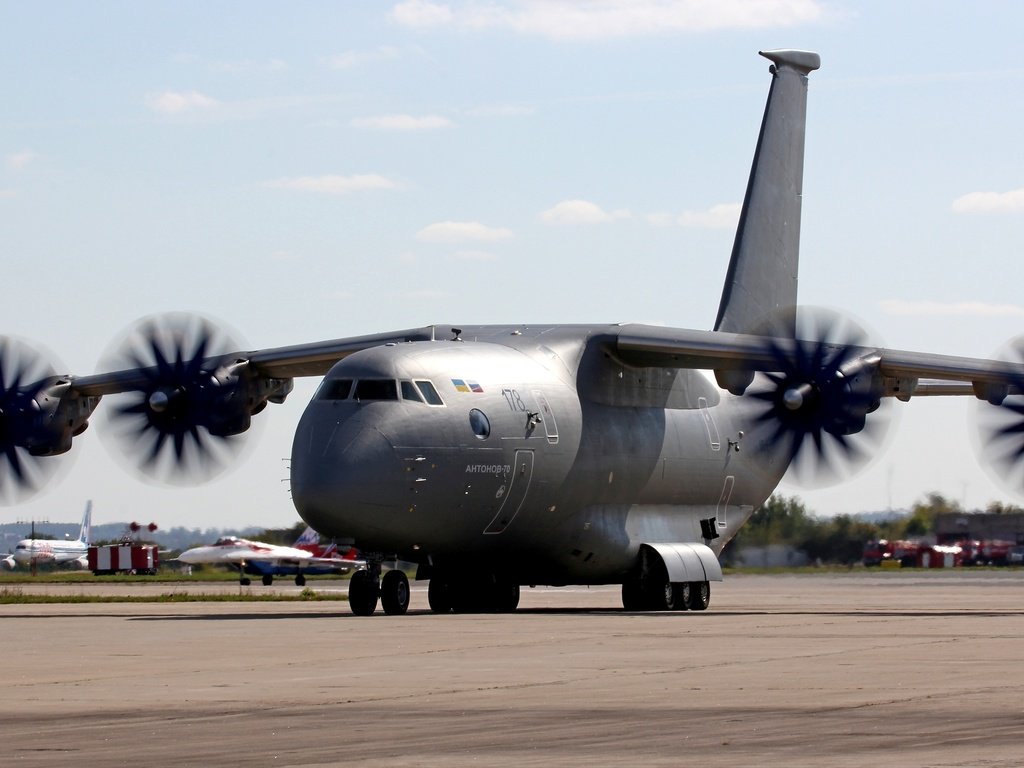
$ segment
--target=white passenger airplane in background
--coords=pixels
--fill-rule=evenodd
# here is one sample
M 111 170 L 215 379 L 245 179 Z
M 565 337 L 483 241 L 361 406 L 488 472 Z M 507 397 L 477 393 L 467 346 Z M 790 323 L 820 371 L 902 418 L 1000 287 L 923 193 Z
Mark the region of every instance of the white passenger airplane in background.
M 306 575 L 342 574 L 354 569 L 365 567 L 365 561 L 353 559 L 351 551 L 345 558 L 336 554 L 326 557 L 317 556 L 311 551 L 298 547 L 318 541 L 319 537 L 310 527 L 292 547 L 275 545 L 232 536 L 221 537 L 214 544 L 191 548 L 181 553 L 177 559 L 181 562 L 189 564 L 223 564 L 233 566 L 239 570 L 240 584 L 244 586 L 251 584 L 248 575 L 259 575 L 264 585 L 272 585 L 274 575 L 294 575 L 296 585 L 304 586 Z M 311 531 L 316 540 L 310 536 Z
M 79 569 L 89 568 L 87 556 L 90 543 L 92 501 L 87 501 L 78 539 L 73 541 L 29 538 L 18 542 L 13 553 L 0 561 L 5 568 L 12 570 L 18 566 L 28 566 L 44 564 L 50 565 L 67 566 Z

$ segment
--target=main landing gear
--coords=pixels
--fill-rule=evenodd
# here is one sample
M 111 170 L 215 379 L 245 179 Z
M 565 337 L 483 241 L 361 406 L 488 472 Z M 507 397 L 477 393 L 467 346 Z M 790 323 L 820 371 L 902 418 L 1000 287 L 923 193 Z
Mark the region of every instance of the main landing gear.
M 385 613 L 391 615 L 401 615 L 407 612 L 410 600 L 410 589 L 408 579 L 402 570 L 390 570 L 380 579 L 381 565 L 371 562 L 366 569 L 356 571 L 351 577 L 349 587 L 349 602 L 352 613 L 361 616 L 368 616 L 374 614 L 379 600 Z
M 674 611 L 683 610 L 702 611 L 708 608 L 710 601 L 710 585 L 708 581 L 683 582 L 671 582 L 664 564 L 658 557 L 648 555 L 648 551 L 642 551 L 638 571 L 629 577 L 622 585 L 622 600 L 624 609 L 628 611 Z
M 622 585 L 622 600 L 624 609 L 628 611 L 672 611 L 685 610 L 702 611 L 708 608 L 710 601 L 710 582 L 688 582 L 678 583 L 666 582 L 657 586 L 643 585 L 639 579 L 631 579 Z
M 433 613 L 510 613 L 516 610 L 520 597 L 520 585 L 508 578 L 492 574 L 483 574 L 474 580 L 458 579 L 449 574 L 436 573 L 430 577 L 428 589 L 428 602 Z

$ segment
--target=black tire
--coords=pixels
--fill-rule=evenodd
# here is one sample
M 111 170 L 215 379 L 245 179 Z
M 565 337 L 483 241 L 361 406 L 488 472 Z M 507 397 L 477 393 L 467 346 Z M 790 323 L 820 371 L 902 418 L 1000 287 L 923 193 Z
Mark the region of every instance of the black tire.
M 349 592 L 349 602 L 352 613 L 361 616 L 368 616 L 373 614 L 376 609 L 379 595 L 379 587 L 377 581 L 368 570 L 357 570 L 350 579 Z
M 494 595 L 494 610 L 499 613 L 511 613 L 516 611 L 520 598 L 520 585 L 511 582 L 499 581 L 495 586 Z
M 477 582 L 464 579 L 456 582 L 448 582 L 448 592 L 453 612 L 459 614 L 483 613 L 490 612 L 488 602 L 485 595 L 483 586 Z
M 440 577 L 434 577 L 430 579 L 428 586 L 428 603 L 433 613 L 438 613 L 443 614 L 452 612 L 452 605 L 450 592 L 448 582 L 444 579 Z
M 688 610 L 690 605 L 692 590 L 690 582 L 681 582 L 672 584 L 673 593 L 670 610 Z
M 264 586 L 271 586 L 273 582 L 273 575 L 269 574 L 264 574 L 261 579 Z
M 295 576 L 295 582 L 296 586 L 302 587 L 306 585 L 306 580 L 304 574 L 300 573 Z
M 380 589 L 381 605 L 386 615 L 401 615 L 407 612 L 410 600 L 410 592 L 408 579 L 403 571 L 397 570 L 391 570 L 384 575 Z
M 638 579 L 629 579 L 622 584 L 622 601 L 624 610 L 629 611 L 641 611 L 646 610 L 646 604 L 641 583 Z
M 702 582 L 694 582 L 690 583 L 690 595 L 687 604 L 688 610 L 698 611 L 702 611 L 707 609 L 710 603 L 710 585 L 708 581 Z
M 247 577 L 242 577 L 239 582 L 241 586 L 248 586 L 251 584 L 251 580 Z

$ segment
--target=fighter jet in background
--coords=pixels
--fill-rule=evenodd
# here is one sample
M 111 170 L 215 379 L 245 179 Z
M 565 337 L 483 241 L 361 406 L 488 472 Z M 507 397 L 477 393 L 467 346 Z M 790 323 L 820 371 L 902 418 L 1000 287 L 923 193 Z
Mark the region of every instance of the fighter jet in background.
M 364 567 L 366 563 L 353 557 L 340 557 L 336 552 L 331 556 L 317 556 L 307 548 L 311 542 L 308 528 L 293 547 L 274 545 L 232 536 L 222 537 L 213 544 L 189 549 L 181 553 L 177 559 L 187 564 L 226 564 L 238 569 L 241 585 L 246 586 L 250 584 L 249 575 L 260 575 L 263 585 L 270 586 L 277 575 L 293 575 L 296 586 L 304 586 L 306 575 L 344 574 L 354 569 Z
M 807 81 L 820 57 L 805 51 L 769 50 L 771 84 L 716 321 L 712 331 L 634 325 L 438 325 L 254 351 L 241 351 L 205 320 L 176 315 L 145 319 L 95 375 L 76 377 L 47 369 L 21 345 L 3 346 L 0 448 L 7 460 L 1 487 L 28 490 L 42 486 L 53 456 L 67 451 L 103 397 L 114 399 L 109 410 L 128 462 L 153 475 L 195 477 L 225 460 L 255 414 L 286 397 L 296 376 L 324 377 L 295 431 L 291 460 L 291 492 L 299 516 L 322 533 L 356 545 L 368 564 L 353 575 L 348 596 L 355 614 L 406 612 L 410 585 L 401 570 L 381 575 L 382 563 L 394 557 L 417 564 L 434 612 L 515 610 L 521 585 L 619 584 L 628 610 L 706 609 L 712 581 L 722 580 L 717 554 L 789 471 L 836 478 L 876 452 L 889 402 L 927 395 L 972 395 L 995 416 L 986 460 L 1019 470 L 1024 453 L 1023 364 L 877 348 L 842 318 L 796 312 Z M 651 274 L 652 292 L 672 281 Z

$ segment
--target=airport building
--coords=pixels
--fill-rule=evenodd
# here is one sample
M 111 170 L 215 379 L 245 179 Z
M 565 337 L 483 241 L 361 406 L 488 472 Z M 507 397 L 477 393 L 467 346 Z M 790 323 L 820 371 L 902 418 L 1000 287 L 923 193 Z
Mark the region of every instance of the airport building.
M 935 517 L 935 527 L 936 539 L 939 544 L 944 544 L 966 540 L 1002 540 L 1024 545 L 1024 513 L 941 513 Z

